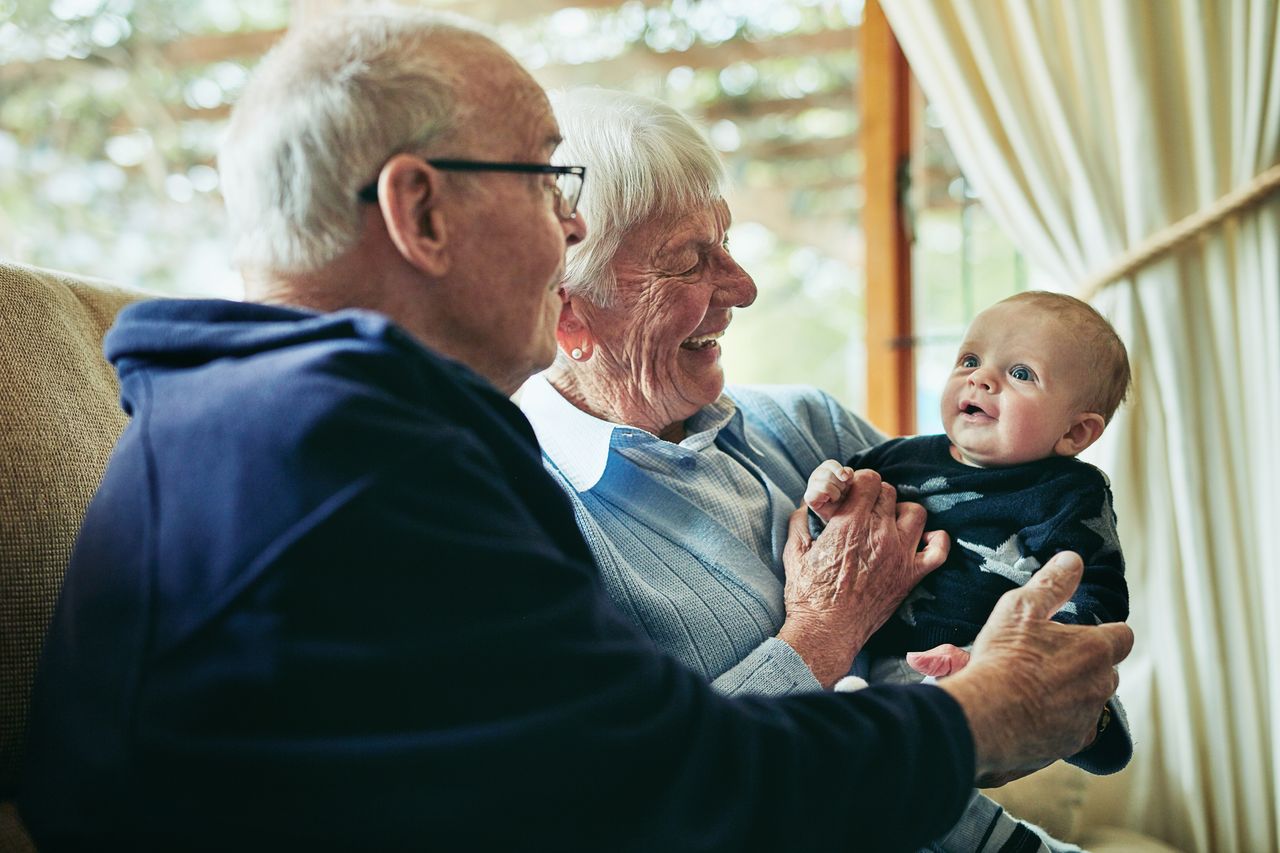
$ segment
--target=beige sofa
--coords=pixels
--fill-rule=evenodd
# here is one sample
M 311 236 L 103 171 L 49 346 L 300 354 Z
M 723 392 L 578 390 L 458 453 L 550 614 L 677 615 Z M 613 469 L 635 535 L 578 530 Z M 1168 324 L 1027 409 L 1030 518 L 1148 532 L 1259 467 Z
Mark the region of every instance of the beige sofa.
M 86 279 L 0 262 L 0 477 L 0 800 L 0 851 L 32 850 L 11 803 L 20 774 L 27 705 L 40 648 L 83 512 L 102 475 L 108 455 L 126 420 L 119 406 L 115 374 L 101 354 L 101 339 L 119 309 L 139 296 Z
M 1038 824 L 1060 839 L 1071 842 L 1093 853 L 1180 853 L 1175 848 L 1144 834 L 1120 826 L 1127 803 L 1125 772 L 1109 777 L 1095 777 L 1062 761 L 1001 788 L 985 791 L 1012 813 Z
M 0 801 L 0 851 L 34 851 L 12 803 L 19 779 L 28 699 L 39 651 L 83 512 L 101 477 L 112 446 L 124 425 L 115 374 L 101 354 L 101 339 L 119 309 L 141 295 L 87 279 L 0 261 L 0 434 Z M 1113 780 L 1097 779 L 1061 763 L 994 793 L 1010 810 L 1094 851 L 1171 851 L 1169 847 L 1094 818 L 1120 801 L 1115 793 L 1096 796 L 1098 786 L 1117 785 Z

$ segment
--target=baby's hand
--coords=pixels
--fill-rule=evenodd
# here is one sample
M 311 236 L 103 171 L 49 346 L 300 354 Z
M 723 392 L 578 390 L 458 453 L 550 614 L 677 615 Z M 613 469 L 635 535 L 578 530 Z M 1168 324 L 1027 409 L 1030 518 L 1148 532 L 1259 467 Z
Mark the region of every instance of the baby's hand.
M 810 476 L 803 498 L 806 505 L 825 522 L 829 521 L 846 493 L 854 473 L 853 469 L 829 459 L 821 463 Z
M 922 674 L 939 678 L 954 674 L 966 666 L 970 658 L 969 652 L 952 644 L 942 644 L 929 650 L 920 652 L 907 652 L 906 663 Z

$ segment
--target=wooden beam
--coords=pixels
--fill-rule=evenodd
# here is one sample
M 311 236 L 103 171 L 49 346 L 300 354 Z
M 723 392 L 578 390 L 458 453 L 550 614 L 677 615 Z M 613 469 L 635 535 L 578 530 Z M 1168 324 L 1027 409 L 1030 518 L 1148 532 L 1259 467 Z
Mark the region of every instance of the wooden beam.
M 619 86 L 644 73 L 666 73 L 674 68 L 684 66 L 695 68 L 722 68 L 736 62 L 759 62 L 763 60 L 857 50 L 859 37 L 857 28 L 847 27 L 784 36 L 758 41 L 737 39 L 718 44 L 695 44 L 683 51 L 656 52 L 643 45 L 636 45 L 616 57 L 584 64 L 555 64 L 532 70 L 533 75 L 545 88 L 556 88 L 579 85 Z
M 866 243 L 867 417 L 891 437 L 915 432 L 915 394 L 910 246 L 906 227 L 902 176 L 906 175 L 910 148 L 909 69 L 878 0 L 867 0 L 862 28 L 863 70 L 861 132 L 866 161 L 864 181 L 867 197 L 862 219 Z
M 294 28 L 305 26 L 330 15 L 352 8 L 352 5 L 345 0 L 290 0 L 289 28 Z
M 639 73 L 665 73 L 678 66 L 722 68 L 735 62 L 756 62 L 769 59 L 857 50 L 858 28 L 844 27 L 776 37 L 758 41 L 736 39 L 719 44 L 695 44 L 683 51 L 656 52 L 643 45 L 636 45 L 616 57 L 586 64 L 554 64 L 535 70 L 534 75 L 543 85 L 551 88 L 581 84 L 622 85 Z M 261 56 L 285 34 L 283 29 L 185 36 L 158 47 L 166 62 L 176 67 L 200 65 L 222 60 Z M 103 57 L 93 56 L 86 59 L 44 60 L 0 64 L 0 81 L 27 80 L 40 76 L 65 76 L 70 72 L 111 66 Z M 308 20 L 342 7 L 336 0 L 313 0 L 294 9 L 299 18 Z
M 834 90 L 816 92 L 799 98 L 762 98 L 728 97 L 716 101 L 701 110 L 701 117 L 708 122 L 727 119 L 751 120 L 770 115 L 792 115 L 812 109 L 827 109 L 848 110 L 850 106 L 848 88 L 842 87 Z
M 860 132 L 856 132 L 830 137 L 755 138 L 747 125 L 740 149 L 722 154 L 730 162 L 767 162 L 784 161 L 791 163 L 818 160 L 829 166 L 825 170 L 827 177 L 815 178 L 799 184 L 789 181 L 786 186 L 791 190 L 847 192 L 851 180 L 861 180 L 861 159 L 856 167 L 858 171 L 852 178 L 829 167 L 830 163 L 837 158 L 859 152 Z M 811 108 L 850 109 L 848 90 L 839 93 L 823 92 L 797 99 L 764 99 L 751 102 L 738 101 L 729 106 L 716 102 L 695 115 L 695 121 L 707 127 L 723 117 L 749 122 L 768 115 L 792 114 Z M 165 105 L 169 114 L 176 122 L 197 121 L 215 122 L 227 120 L 231 111 L 230 105 L 223 104 L 210 108 L 193 107 L 184 103 Z M 127 132 L 136 126 L 122 113 L 113 125 L 113 130 L 118 133 Z M 771 186 L 753 185 L 753 188 L 775 189 Z M 862 256 L 862 247 L 857 248 L 858 257 Z M 832 253 L 843 258 L 845 252 Z
M 724 156 L 734 159 L 763 160 L 769 161 L 778 160 L 796 161 L 818 159 L 827 160 L 857 151 L 858 134 L 846 134 L 841 136 L 822 138 L 800 138 L 793 141 L 745 139 L 740 150 Z
M 178 67 L 209 64 L 217 61 L 259 57 L 272 47 L 285 33 L 281 28 L 233 33 L 221 33 L 186 36 L 173 41 L 148 47 L 157 51 L 167 65 Z M 61 79 L 105 69 L 120 69 L 131 70 L 135 62 L 135 53 L 119 47 L 83 58 L 46 59 L 0 63 L 0 82 L 24 85 L 43 79 Z
M 522 0 L 518 7 L 509 0 L 400 0 L 401 5 L 444 11 L 450 11 L 492 24 L 503 23 L 517 23 L 551 14 L 564 8 L 575 8 L 597 10 L 609 9 L 616 10 L 620 4 L 617 0 L 549 0 Z M 665 0 L 638 0 L 645 8 L 663 5 Z
M 163 56 L 171 65 L 178 66 L 200 65 L 224 60 L 242 58 L 255 58 L 264 54 L 285 34 L 285 30 L 275 29 L 221 34 L 208 34 L 185 37 L 165 45 L 162 49 Z
M 756 222 L 765 226 L 778 237 L 797 246 L 812 246 L 827 256 L 841 261 L 853 269 L 864 264 L 863 246 L 849 237 L 854 227 L 845 217 L 829 216 L 807 216 L 795 213 L 791 209 L 792 187 L 765 187 L 731 186 L 726 194 L 730 209 L 736 212 L 735 222 Z

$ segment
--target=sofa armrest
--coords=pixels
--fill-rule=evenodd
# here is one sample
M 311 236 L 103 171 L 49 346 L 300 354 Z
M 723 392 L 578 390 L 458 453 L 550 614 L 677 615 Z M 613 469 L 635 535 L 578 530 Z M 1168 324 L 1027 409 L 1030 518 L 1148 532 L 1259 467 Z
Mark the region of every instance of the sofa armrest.
M 0 607 L 0 796 L 12 796 L 18 783 L 30 691 L 44 637 L 83 513 L 101 478 L 108 456 L 127 420 L 119 405 L 115 372 L 102 356 L 101 339 L 120 308 L 144 295 L 75 276 L 0 261 L 0 416 Z

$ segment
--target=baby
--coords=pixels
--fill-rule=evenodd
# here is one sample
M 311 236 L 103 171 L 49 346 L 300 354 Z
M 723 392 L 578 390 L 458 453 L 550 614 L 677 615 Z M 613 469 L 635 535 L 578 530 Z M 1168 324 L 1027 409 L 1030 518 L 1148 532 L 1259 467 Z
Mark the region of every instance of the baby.
M 1124 620 L 1128 613 L 1127 591 L 1108 482 L 1101 471 L 1074 458 L 1097 440 L 1126 393 L 1130 378 L 1126 349 L 1107 321 L 1087 304 L 1066 295 L 1031 291 L 1006 299 L 978 315 L 969 328 L 941 400 L 945 434 L 890 440 L 841 463 L 826 460 L 810 477 L 804 500 L 825 523 L 845 496 L 854 468 L 872 468 L 906 500 L 920 502 L 929 513 L 929 528 L 947 530 L 953 543 L 946 563 L 923 580 L 867 645 L 869 668 L 859 669 L 873 682 L 908 683 L 948 674 L 967 660 L 967 651 L 1003 592 L 1023 584 L 1056 553 L 1069 549 L 1082 555 L 1086 569 L 1075 595 L 1053 618 L 1061 622 L 1087 624 Z M 1039 828 L 1020 824 L 987 798 L 975 796 L 962 821 L 933 848 L 946 851 L 1004 849 L 1079 851 L 1043 835 L 1038 845 L 1026 836 Z M 1133 748 L 1121 706 L 1113 697 L 1099 721 L 1098 736 L 1089 749 L 1067 760 L 1095 773 L 1115 772 L 1127 763 Z M 838 691 L 864 682 L 848 678 Z
M 826 460 L 810 477 L 804 501 L 825 523 L 845 494 L 853 468 L 871 468 L 896 489 L 900 499 L 922 503 L 929 513 L 929 528 L 947 530 L 953 543 L 945 565 L 925 578 L 869 643 L 871 682 L 909 682 L 946 674 L 968 657 L 959 647 L 970 645 L 1003 593 L 1024 583 L 1059 550 L 1079 552 L 1086 566 L 1078 591 L 1053 618 L 1064 623 L 1092 624 L 1124 620 L 1128 613 L 1127 590 L 1108 481 L 1101 471 L 1074 458 L 1097 440 L 1127 392 L 1130 375 L 1125 347 L 1107 321 L 1086 303 L 1066 295 L 1030 291 L 1009 298 L 980 313 L 969 328 L 941 400 L 945 435 L 893 439 L 864 452 L 845 463 Z

